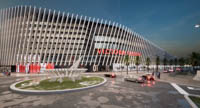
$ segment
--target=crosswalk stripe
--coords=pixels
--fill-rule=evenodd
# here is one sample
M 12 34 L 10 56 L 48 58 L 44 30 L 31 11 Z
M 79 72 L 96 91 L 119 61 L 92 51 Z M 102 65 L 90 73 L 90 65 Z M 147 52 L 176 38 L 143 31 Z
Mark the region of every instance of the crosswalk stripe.
M 188 89 L 193 90 L 195 89 L 192 87 L 187 87 Z
M 189 93 L 188 93 L 179 86 L 177 84 L 173 83 L 170 84 L 181 94 L 185 95 L 189 95 Z

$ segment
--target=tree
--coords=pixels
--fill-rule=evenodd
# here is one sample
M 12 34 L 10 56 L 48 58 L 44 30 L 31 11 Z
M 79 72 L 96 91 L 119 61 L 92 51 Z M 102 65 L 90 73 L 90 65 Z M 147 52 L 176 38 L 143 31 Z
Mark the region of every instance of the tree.
M 190 64 L 190 58 L 188 57 L 186 58 L 185 59 L 185 64 L 188 65 Z
M 135 63 L 137 67 L 137 75 L 138 73 L 138 65 L 140 64 L 140 60 L 139 56 L 136 56 L 136 61 L 135 62 L 137 63 Z
M 165 67 L 168 63 L 168 61 L 165 57 L 163 60 L 164 69 L 165 71 Z
M 182 57 L 178 59 L 178 63 L 180 66 L 184 66 L 185 64 L 185 59 Z
M 160 59 L 158 55 L 156 58 L 156 70 L 158 73 L 158 67 L 160 64 Z
M 177 66 L 178 62 L 177 58 L 175 58 L 174 61 L 174 65 Z
M 175 70 L 176 73 L 176 67 L 178 63 L 178 61 L 176 57 L 174 60 Z
M 169 64 L 171 69 L 171 65 L 172 66 L 174 61 L 172 60 L 174 59 L 170 59 Z
M 194 71 L 194 66 L 200 65 L 200 54 L 196 52 L 191 52 L 193 53 L 189 56 L 190 64 L 190 66 L 191 64 Z
M 173 61 L 174 60 L 170 59 L 169 64 L 172 65 L 173 65 Z
M 130 59 L 129 55 L 126 55 L 124 61 L 125 59 L 125 61 L 127 68 L 127 76 L 128 74 L 128 68 L 130 60 Z
M 149 66 L 151 62 L 150 58 L 148 56 L 146 59 L 147 70 L 149 73 Z

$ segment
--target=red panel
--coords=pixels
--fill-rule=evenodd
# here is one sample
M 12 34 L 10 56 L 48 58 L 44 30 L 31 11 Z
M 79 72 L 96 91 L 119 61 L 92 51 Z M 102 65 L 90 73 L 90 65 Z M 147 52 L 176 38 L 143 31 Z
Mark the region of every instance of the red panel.
M 40 65 L 36 64 L 31 64 L 29 67 L 29 72 L 32 73 L 39 73 L 40 71 L 40 67 L 41 69 Z
M 19 65 L 19 72 L 25 73 L 25 66 L 23 65 Z
M 33 73 L 33 64 L 30 64 L 29 67 L 29 72 L 32 73 Z
M 46 69 L 54 69 L 54 64 L 53 64 L 50 63 L 46 65 Z

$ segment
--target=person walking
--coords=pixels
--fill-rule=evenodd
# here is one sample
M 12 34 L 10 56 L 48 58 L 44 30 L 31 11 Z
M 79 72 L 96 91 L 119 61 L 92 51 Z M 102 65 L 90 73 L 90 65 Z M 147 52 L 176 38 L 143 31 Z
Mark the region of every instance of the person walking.
M 157 78 L 160 79 L 160 72 L 157 72 Z

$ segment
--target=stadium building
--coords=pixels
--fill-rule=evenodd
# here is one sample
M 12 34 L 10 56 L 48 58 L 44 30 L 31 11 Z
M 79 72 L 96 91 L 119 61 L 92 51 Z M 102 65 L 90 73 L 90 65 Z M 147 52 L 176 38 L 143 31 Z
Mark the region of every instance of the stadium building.
M 88 69 L 88 71 L 101 71 L 112 70 L 113 66 L 120 65 L 124 65 L 125 63 L 124 59 L 125 55 L 129 55 L 130 59 L 130 66 L 134 66 L 135 62 L 134 60 L 136 56 L 139 56 L 141 65 L 146 63 L 144 62 L 148 56 L 154 65 L 155 63 L 155 59 L 158 55 L 162 60 L 164 57 L 169 58 L 173 57 L 165 51 L 137 33 L 122 25 L 117 23 L 101 19 L 82 16 L 67 13 L 48 9 L 44 9 L 40 8 L 23 6 L 12 7 L 14 8 L 0 9 L 0 63 L 1 67 L 10 67 L 12 71 L 36 73 L 41 71 L 45 69 L 62 68 L 68 68 L 73 65 L 73 63 L 81 58 L 80 67 L 84 67 Z

